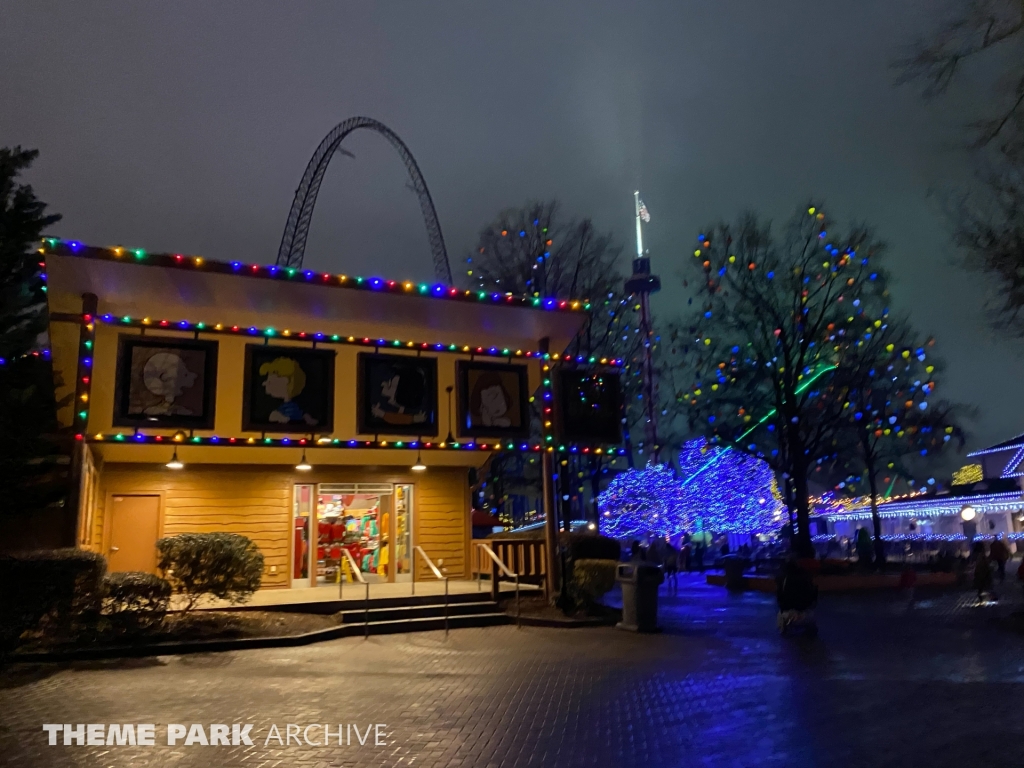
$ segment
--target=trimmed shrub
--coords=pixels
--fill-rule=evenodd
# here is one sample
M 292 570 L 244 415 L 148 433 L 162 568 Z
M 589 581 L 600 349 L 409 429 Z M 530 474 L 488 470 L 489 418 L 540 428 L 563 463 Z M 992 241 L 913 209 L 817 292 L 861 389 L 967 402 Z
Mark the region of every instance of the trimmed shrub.
M 105 559 L 97 553 L 70 548 L 38 551 L 0 556 L 0 652 L 10 652 L 18 646 L 25 632 L 38 630 L 50 635 L 67 636 L 94 628 L 99 617 L 102 600 L 101 581 L 106 568 Z
M 158 565 L 175 592 L 183 594 L 187 600 L 185 611 L 191 610 L 205 596 L 221 599 L 233 603 L 245 602 L 260 586 L 265 559 L 253 541 L 243 535 L 227 533 L 194 533 L 159 539 L 156 544 L 160 557 Z
M 153 574 L 145 572 L 120 572 L 107 575 L 103 582 L 103 613 L 114 631 L 129 634 L 153 629 L 161 624 L 168 610 L 172 590 L 169 582 Z
M 621 546 L 617 540 L 594 533 L 572 532 L 573 533 L 560 532 L 558 541 L 559 545 L 567 548 L 568 557 L 573 561 L 584 560 L 619 560 L 621 555 Z
M 614 587 L 618 562 L 608 559 L 579 559 L 574 561 L 573 566 L 571 587 L 574 599 L 588 607 L 594 605 L 602 597 Z

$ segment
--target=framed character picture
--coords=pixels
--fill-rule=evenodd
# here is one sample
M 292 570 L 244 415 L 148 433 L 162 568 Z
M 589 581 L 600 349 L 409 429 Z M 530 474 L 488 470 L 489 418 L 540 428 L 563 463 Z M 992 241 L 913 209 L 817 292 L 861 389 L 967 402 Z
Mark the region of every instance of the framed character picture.
M 587 443 L 607 443 L 616 444 L 621 442 L 621 423 L 623 406 L 620 379 L 617 373 L 599 371 L 563 369 L 557 372 L 557 400 L 562 439 L 568 442 Z
M 458 397 L 458 431 L 461 436 L 474 437 L 528 437 L 530 427 L 528 374 L 526 366 L 468 361 L 459 361 L 457 365 Z
M 246 373 L 243 409 L 243 430 L 248 431 L 296 433 L 331 433 L 333 429 L 335 352 L 331 350 L 265 345 L 246 345 Z
M 358 355 L 357 419 L 359 433 L 364 434 L 434 436 L 438 434 L 437 393 L 437 358 L 365 353 Z
M 213 429 L 217 367 L 218 342 L 181 339 L 122 335 L 119 339 L 118 358 L 115 392 L 114 426 L 155 426 L 201 429 Z

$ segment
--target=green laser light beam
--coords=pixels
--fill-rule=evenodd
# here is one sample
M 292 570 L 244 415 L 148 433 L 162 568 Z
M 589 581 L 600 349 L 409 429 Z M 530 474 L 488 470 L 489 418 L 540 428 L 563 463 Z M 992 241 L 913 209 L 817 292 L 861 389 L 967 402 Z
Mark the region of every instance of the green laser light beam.
M 692 475 L 682 482 L 680 487 L 684 487 L 700 474 L 713 466 L 725 455 L 725 451 L 720 451 L 697 470 Z M 814 381 L 829 371 L 835 370 L 837 366 L 834 365 L 823 368 L 816 372 L 795 389 L 795 394 L 800 394 L 805 391 Z M 777 410 L 774 408 L 763 417 L 740 436 L 736 442 L 741 442 L 750 434 L 776 414 Z

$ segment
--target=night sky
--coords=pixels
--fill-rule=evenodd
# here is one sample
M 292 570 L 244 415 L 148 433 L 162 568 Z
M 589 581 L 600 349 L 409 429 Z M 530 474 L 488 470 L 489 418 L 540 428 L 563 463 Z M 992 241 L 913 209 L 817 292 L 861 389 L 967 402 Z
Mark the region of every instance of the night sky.
M 987 107 L 989 72 L 972 68 L 950 97 L 929 105 L 913 89 L 895 87 L 891 62 L 939 18 L 936 0 L 633 2 L 175 3 L 0 3 L 0 145 L 20 144 L 42 150 L 28 180 L 64 219 L 52 233 L 98 245 L 115 244 L 263 263 L 274 261 L 289 206 L 306 163 L 325 133 L 346 117 L 365 114 L 383 121 L 404 139 L 421 167 L 437 207 L 455 274 L 460 275 L 480 228 L 502 208 L 557 196 L 568 214 L 590 216 L 632 250 L 632 192 L 638 185 L 654 219 L 647 232 L 654 265 L 667 287 L 654 303 L 657 317 L 671 316 L 682 294 L 678 269 L 702 226 L 752 208 L 780 222 L 813 195 L 839 221 L 870 221 L 891 247 L 889 263 L 896 279 L 892 309 L 908 311 L 920 331 L 934 333 L 949 369 L 938 394 L 978 406 L 970 449 L 1024 432 L 1024 410 L 1018 407 L 1024 348 L 989 332 L 982 316 L 985 279 L 958 267 L 941 200 L 971 179 L 962 125 Z M 305 260 L 313 268 L 414 279 L 432 278 L 430 254 L 417 203 L 399 159 L 381 137 L 364 131 L 345 140 L 355 159 L 336 155 L 321 189 Z

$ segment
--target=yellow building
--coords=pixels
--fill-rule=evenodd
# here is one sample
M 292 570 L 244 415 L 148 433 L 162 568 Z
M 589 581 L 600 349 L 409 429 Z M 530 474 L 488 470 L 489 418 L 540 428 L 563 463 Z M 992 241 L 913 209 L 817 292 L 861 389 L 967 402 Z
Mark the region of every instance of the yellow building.
M 552 366 L 557 358 L 570 367 L 598 366 L 616 361 L 564 359 L 564 351 L 583 323 L 586 305 L 473 292 L 447 287 L 211 260 L 190 256 L 88 247 L 75 242 L 47 239 L 40 250 L 46 265 L 52 357 L 56 376 L 73 400 L 60 417 L 77 435 L 74 469 L 79 545 L 105 554 L 111 570 L 154 570 L 156 539 L 185 532 L 231 531 L 251 537 L 265 555 L 264 588 L 334 584 L 349 568 L 344 548 L 371 581 L 409 580 L 413 546 L 419 546 L 452 577 L 469 577 L 470 525 L 469 475 L 497 451 L 608 451 L 616 448 L 598 443 L 561 445 L 554 435 Z M 418 578 L 426 573 L 421 559 L 415 559 Z

